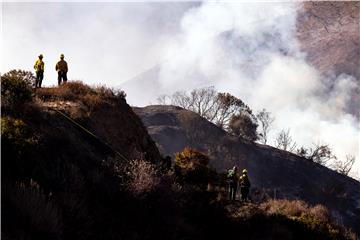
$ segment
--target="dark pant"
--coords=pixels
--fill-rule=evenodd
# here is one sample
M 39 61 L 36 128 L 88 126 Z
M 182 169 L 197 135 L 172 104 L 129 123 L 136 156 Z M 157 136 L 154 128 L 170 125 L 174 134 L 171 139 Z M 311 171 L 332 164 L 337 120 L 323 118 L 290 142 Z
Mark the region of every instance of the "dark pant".
M 43 78 L 43 73 L 45 72 L 41 71 L 37 71 L 36 74 L 35 88 L 39 88 L 37 87 L 41 88 L 41 86 Z
M 58 71 L 58 86 L 59 84 L 60 86 L 62 79 L 65 84 L 67 81 L 67 73 L 64 71 Z
M 243 201 L 247 201 L 249 192 L 249 188 L 247 187 L 241 187 L 241 198 Z
M 238 187 L 236 183 L 234 183 L 230 182 L 229 185 L 229 200 L 235 200 L 236 198 L 237 187 Z

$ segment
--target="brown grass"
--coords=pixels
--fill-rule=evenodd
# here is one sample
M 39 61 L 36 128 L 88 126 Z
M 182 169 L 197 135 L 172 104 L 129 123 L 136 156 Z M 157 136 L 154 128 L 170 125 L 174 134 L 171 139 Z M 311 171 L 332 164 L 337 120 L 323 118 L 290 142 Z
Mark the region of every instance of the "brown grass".
M 39 99 L 43 101 L 63 101 L 80 102 L 89 108 L 90 112 L 100 106 L 104 103 L 111 103 L 118 100 L 125 100 L 126 94 L 122 91 L 113 89 L 102 86 L 91 87 L 87 85 L 80 81 L 73 81 L 62 85 L 58 87 L 48 88 L 41 88 L 36 90 L 36 94 Z
M 308 228 L 314 230 L 320 231 L 325 233 L 333 239 L 339 239 L 340 236 L 345 238 L 354 240 L 357 239 L 355 234 L 350 230 L 338 225 L 334 224 L 333 220 L 329 211 L 326 207 L 322 205 L 310 206 L 304 202 L 299 200 L 271 200 L 261 204 L 260 207 L 268 216 L 280 215 L 284 216 L 292 220 L 299 222 Z
M 269 215 L 274 215 L 278 214 L 285 215 L 291 217 L 300 217 L 303 213 L 307 212 L 309 207 L 308 206 L 305 202 L 298 200 L 291 201 L 289 200 L 270 200 L 266 202 L 262 204 L 261 203 L 261 208 L 265 210 Z

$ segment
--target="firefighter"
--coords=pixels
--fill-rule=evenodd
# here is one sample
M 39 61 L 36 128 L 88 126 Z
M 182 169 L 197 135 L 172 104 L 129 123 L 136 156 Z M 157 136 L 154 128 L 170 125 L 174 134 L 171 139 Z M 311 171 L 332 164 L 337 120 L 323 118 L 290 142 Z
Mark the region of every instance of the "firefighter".
M 228 170 L 227 177 L 229 185 L 229 200 L 235 201 L 234 200 L 236 199 L 236 195 L 238 184 L 238 182 L 239 178 L 237 168 L 235 165 L 232 169 Z
M 240 186 L 241 196 L 241 200 L 245 202 L 248 200 L 248 196 L 250 189 L 251 184 L 250 183 L 247 172 L 247 169 L 243 169 L 241 178 L 240 179 Z
M 56 64 L 55 68 L 58 73 L 58 84 L 60 87 L 61 83 L 61 82 L 66 83 L 67 81 L 67 77 L 68 67 L 67 63 L 64 59 L 64 54 L 61 54 L 60 57 L 60 61 Z
M 42 82 L 44 75 L 44 62 L 42 60 L 44 55 L 40 54 L 34 65 L 34 67 L 36 74 L 35 88 L 41 88 Z

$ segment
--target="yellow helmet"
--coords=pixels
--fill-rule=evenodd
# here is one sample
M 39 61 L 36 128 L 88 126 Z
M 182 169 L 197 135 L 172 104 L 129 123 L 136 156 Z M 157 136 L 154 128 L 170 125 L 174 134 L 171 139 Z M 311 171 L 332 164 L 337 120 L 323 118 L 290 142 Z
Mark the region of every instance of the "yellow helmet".
M 37 57 L 42 58 L 43 58 L 43 54 L 41 54 Z
M 64 58 L 64 54 L 62 54 L 61 53 L 60 58 Z
M 247 169 L 243 169 L 242 173 L 245 174 L 247 174 Z

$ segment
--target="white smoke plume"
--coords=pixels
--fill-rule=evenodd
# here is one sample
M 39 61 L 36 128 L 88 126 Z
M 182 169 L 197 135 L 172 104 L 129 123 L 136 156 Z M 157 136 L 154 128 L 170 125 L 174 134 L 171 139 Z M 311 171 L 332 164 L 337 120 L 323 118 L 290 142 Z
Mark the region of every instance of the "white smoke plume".
M 229 92 L 239 97 L 254 110 L 265 108 L 271 112 L 276 118 L 275 124 L 270 136 L 270 145 L 276 133 L 283 129 L 291 129 L 292 136 L 299 146 L 311 147 L 315 143 L 327 143 L 333 150 L 335 155 L 340 159 L 345 159 L 346 154 L 353 154 L 357 159 L 352 172 L 352 176 L 359 174 L 359 125 L 355 117 L 346 113 L 345 108 L 349 100 L 349 93 L 357 86 L 353 77 L 345 75 L 338 76 L 333 88 L 330 92 L 317 70 L 305 61 L 305 54 L 300 51 L 295 37 L 297 9 L 299 5 L 295 3 L 204 3 L 200 6 L 194 7 L 185 13 L 181 21 L 181 32 L 164 46 L 163 51 L 166 61 L 159 66 L 158 80 L 159 86 L 157 93 L 171 93 L 178 90 L 189 90 L 199 87 L 214 86 L 219 91 Z

